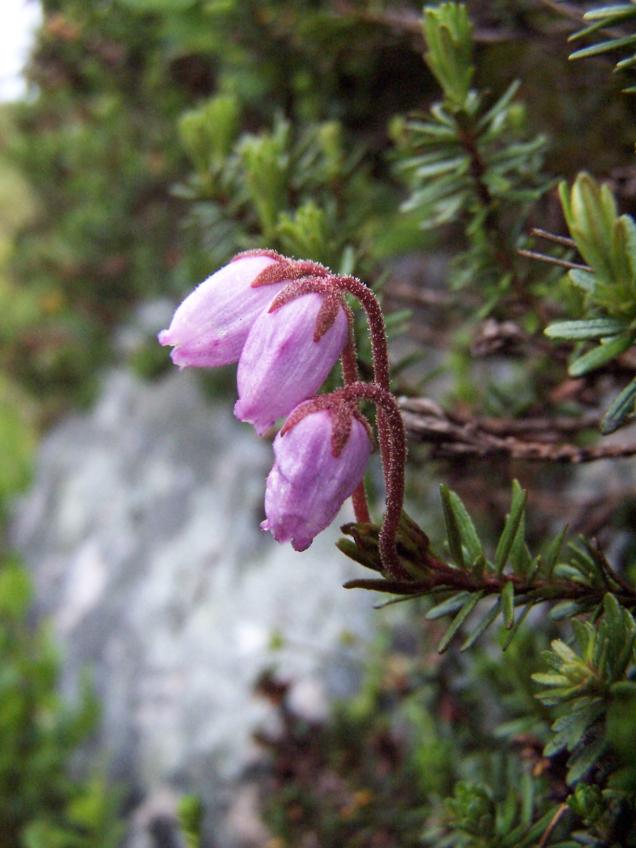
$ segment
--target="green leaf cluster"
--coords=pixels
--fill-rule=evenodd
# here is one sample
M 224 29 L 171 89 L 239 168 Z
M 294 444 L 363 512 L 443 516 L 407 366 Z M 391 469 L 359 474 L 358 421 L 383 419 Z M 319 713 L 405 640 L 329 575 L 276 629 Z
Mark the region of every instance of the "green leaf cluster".
M 76 706 L 67 706 L 58 693 L 59 659 L 44 628 L 33 632 L 28 617 L 31 600 L 31 586 L 25 570 L 17 561 L 5 558 L 0 567 L 0 730 L 3 742 L 0 752 L 0 846 L 11 848 L 118 848 L 123 830 L 118 817 L 119 798 L 99 772 L 82 779 L 73 774 L 71 764 L 74 753 L 88 738 L 96 725 L 97 703 L 86 685 Z
M 588 269 L 573 269 L 568 274 L 569 283 L 582 294 L 585 318 L 552 323 L 545 330 L 547 337 L 576 341 L 598 341 L 597 345 L 583 353 L 578 353 L 568 367 L 572 377 L 579 377 L 607 365 L 633 346 L 636 340 L 636 224 L 631 216 L 624 214 L 619 216 L 615 199 L 608 185 L 599 185 L 589 174 L 578 175 L 570 190 L 565 182 L 560 185 L 560 196 L 566 222 L 577 249 L 588 264 Z M 633 380 L 615 399 L 606 413 L 602 425 L 602 431 L 607 434 L 619 428 L 633 412 L 636 395 L 636 380 Z
M 495 800 L 491 786 L 463 781 L 456 784 L 453 797 L 446 800 L 445 820 L 443 826 L 430 829 L 425 835 L 425 844 L 442 848 L 518 848 L 529 848 L 537 844 L 554 814 L 556 808 L 552 805 L 541 815 L 537 815 L 533 782 L 526 773 L 522 778 L 520 790 L 514 783 L 510 784 L 503 798 Z
M 605 728 L 606 714 L 612 703 L 615 687 L 624 683 L 635 661 L 636 627 L 632 614 L 622 607 L 613 595 L 607 593 L 603 602 L 603 617 L 599 625 L 589 621 L 573 620 L 574 642 L 573 647 L 560 639 L 554 640 L 549 651 L 544 652 L 544 660 L 550 671 L 533 674 L 534 681 L 544 687 L 537 697 L 547 706 L 554 707 L 557 717 L 552 725 L 553 735 L 545 749 L 546 756 L 551 756 L 564 749 L 569 752 L 567 780 L 570 785 L 585 777 L 608 751 L 610 747 Z
M 618 215 L 616 201 L 608 185 L 599 185 L 589 174 L 581 173 L 577 177 L 570 190 L 566 183 L 561 183 L 559 190 L 563 211 L 569 230 L 578 250 L 589 266 L 590 272 L 571 271 L 570 276 L 571 282 L 583 291 L 587 305 L 603 311 L 610 317 L 627 322 L 636 319 L 636 225 L 631 215 Z
M 427 48 L 425 59 L 443 91 L 448 104 L 459 111 L 465 107 L 474 73 L 472 58 L 473 50 L 472 25 L 465 5 L 452 2 L 446 2 L 434 7 L 425 7 L 423 13 L 423 33 Z
M 180 123 L 181 137 L 195 167 L 194 175 L 177 189 L 179 196 L 193 203 L 188 225 L 203 242 L 208 266 L 211 258 L 219 264 L 240 247 L 266 244 L 290 255 L 309 256 L 338 270 L 350 273 L 354 267 L 368 261 L 373 249 L 373 238 L 380 226 L 386 195 L 380 192 L 361 163 L 361 147 L 350 147 L 340 122 L 330 121 L 298 128 L 279 116 L 271 130 L 254 133 L 240 133 L 241 109 L 236 97 L 218 95 L 183 116 Z
M 421 228 L 430 229 L 461 220 L 468 246 L 455 260 L 453 278 L 456 286 L 475 286 L 478 279 L 481 297 L 486 301 L 485 311 L 491 309 L 511 287 L 521 290 L 523 271 L 515 250 L 524 240 L 523 231 L 530 207 L 545 193 L 551 182 L 542 171 L 547 142 L 543 135 L 530 137 L 526 129 L 525 108 L 516 98 L 520 83 L 514 81 L 496 100 L 470 87 L 474 75 L 472 30 L 464 4 L 450 2 L 424 10 L 424 33 L 427 46 L 426 61 L 442 88 L 443 101 L 432 106 L 428 114 L 395 121 L 393 125 L 397 172 L 410 189 L 410 196 L 402 207 L 403 211 L 415 215 Z
M 438 646 L 438 650 L 445 650 L 462 629 L 481 601 L 490 595 L 495 597 L 488 610 L 480 614 L 464 637 L 460 650 L 464 651 L 471 647 L 490 626 L 500 617 L 506 632 L 501 647 L 507 648 L 534 606 L 545 601 L 554 601 L 553 615 L 556 619 L 586 610 L 598 600 L 598 588 L 604 585 L 601 569 L 591 556 L 574 547 L 567 558 L 562 555 L 565 530 L 551 540 L 540 553 L 533 556 L 526 541 L 526 515 L 527 493 L 514 480 L 510 508 L 499 536 L 493 556 L 489 557 L 468 511 L 456 493 L 442 485 L 442 499 L 449 554 L 457 569 L 469 578 L 465 590 L 438 590 L 441 597 L 427 614 L 427 618 L 436 619 L 453 613 L 454 617 Z M 564 578 L 574 585 L 589 588 L 590 594 L 562 601 L 558 594 L 568 592 L 561 582 Z M 449 583 L 458 575 L 449 574 Z M 517 616 L 516 608 L 522 608 Z
M 636 19 L 636 7 L 631 3 L 614 3 L 587 10 L 583 16 L 586 26 L 572 35 L 569 41 L 576 41 L 593 36 L 603 35 L 603 30 L 608 30 L 611 34 L 600 41 L 596 41 L 588 46 L 577 49 L 569 58 L 574 60 L 592 57 L 610 53 L 628 54 L 624 58 L 619 60 L 615 67 L 615 71 L 624 71 L 633 69 L 636 64 L 636 34 L 627 32 L 624 36 L 615 29 L 629 23 L 633 24 Z M 636 93 L 636 86 L 630 86 L 623 90 L 627 93 Z
M 547 601 L 551 606 L 551 618 L 555 621 L 599 610 L 606 592 L 615 604 L 618 598 L 631 609 L 636 608 L 636 589 L 624 581 L 612 568 L 600 550 L 583 539 L 565 545 L 565 528 L 533 555 L 527 541 L 526 526 L 527 492 L 514 480 L 510 506 L 492 555 L 479 535 L 475 523 L 458 494 L 442 484 L 441 495 L 447 540 L 444 561 L 432 554 L 429 539 L 409 516 L 403 513 L 397 539 L 402 564 L 411 577 L 411 581 L 399 582 L 383 579 L 349 581 L 348 586 L 388 592 L 407 597 L 426 597 L 434 603 L 425 616 L 429 622 L 453 616 L 437 645 L 438 652 L 445 652 L 453 641 L 461 636 L 460 652 L 468 650 L 499 619 L 503 625 L 502 649 L 507 649 L 534 607 Z M 343 539 L 337 545 L 344 554 L 372 570 L 382 572 L 378 549 L 378 529 L 371 525 L 351 524 L 341 528 L 355 540 Z

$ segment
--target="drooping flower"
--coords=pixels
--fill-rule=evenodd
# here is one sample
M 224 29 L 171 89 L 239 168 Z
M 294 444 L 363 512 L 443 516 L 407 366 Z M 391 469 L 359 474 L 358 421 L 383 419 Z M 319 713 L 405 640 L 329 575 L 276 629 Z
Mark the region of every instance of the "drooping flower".
M 177 308 L 169 328 L 160 332 L 158 338 L 161 344 L 173 346 L 171 357 L 174 363 L 180 366 L 210 367 L 224 365 L 238 361 L 250 330 L 257 316 L 266 309 L 274 297 L 290 280 L 285 279 L 266 285 L 258 285 L 259 278 L 267 268 L 287 261 L 268 251 L 258 254 L 239 256 L 206 279 Z
M 326 303 L 323 294 L 309 293 L 290 300 L 277 308 L 264 311 L 255 321 L 247 338 L 239 361 L 237 379 L 239 397 L 233 411 L 240 420 L 252 423 L 260 436 L 277 420 L 289 414 L 294 407 L 317 392 L 341 354 L 348 339 L 349 327 L 347 315 L 340 299 Z
M 344 502 L 355 490 L 363 478 L 372 447 L 369 431 L 359 416 L 349 408 L 341 408 L 336 415 L 333 410 L 318 408 L 303 415 L 303 406 L 292 416 L 274 440 L 275 463 L 267 479 L 265 499 L 266 520 L 262 522 L 261 528 L 270 532 L 278 542 L 291 542 L 295 550 L 302 551 L 309 547 L 314 537 L 332 522 Z

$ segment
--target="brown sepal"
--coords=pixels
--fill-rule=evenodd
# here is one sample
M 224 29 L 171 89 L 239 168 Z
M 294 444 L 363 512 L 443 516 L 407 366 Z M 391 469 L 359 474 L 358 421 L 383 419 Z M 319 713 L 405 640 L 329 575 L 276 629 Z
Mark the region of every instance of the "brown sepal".
M 335 394 L 319 395 L 302 403 L 290 414 L 280 432 L 282 437 L 308 415 L 323 410 L 329 413 L 332 424 L 331 451 L 333 456 L 337 458 L 346 444 L 351 432 L 352 420 L 353 416 L 364 425 L 371 441 L 373 443 L 372 433 L 369 422 L 359 411 L 354 403 L 343 401 Z
M 316 321 L 313 338 L 314 342 L 318 342 L 333 324 L 336 318 L 339 308 L 343 308 L 346 313 L 346 305 L 343 298 L 338 289 L 333 286 L 328 278 L 308 276 L 291 281 L 283 290 L 276 295 L 269 307 L 269 312 L 273 312 L 297 298 L 307 294 L 314 293 L 322 296 L 322 303 Z
M 309 277 L 324 279 L 330 275 L 328 269 L 316 262 L 292 260 L 282 256 L 273 251 L 254 252 L 250 255 L 266 255 L 277 260 L 274 264 L 264 269 L 251 284 L 253 288 L 288 281 L 294 281 L 302 278 Z
M 271 258 L 275 260 L 282 260 L 289 261 L 275 250 L 266 248 L 255 248 L 242 251 L 233 256 L 229 264 L 243 258 L 256 257 L 264 257 Z

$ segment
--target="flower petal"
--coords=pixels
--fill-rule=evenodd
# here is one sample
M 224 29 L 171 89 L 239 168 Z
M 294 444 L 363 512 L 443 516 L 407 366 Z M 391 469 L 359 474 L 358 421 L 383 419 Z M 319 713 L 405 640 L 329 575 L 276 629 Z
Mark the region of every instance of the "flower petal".
M 350 496 L 363 478 L 372 447 L 368 432 L 360 421 L 353 417 L 350 434 L 340 454 L 334 458 L 331 449 L 332 424 L 330 414 L 322 410 L 307 415 L 283 435 L 279 433 L 274 441 L 275 463 L 267 479 L 265 499 L 266 520 L 261 524 L 262 529 L 270 532 L 278 542 L 291 541 L 295 550 L 305 550 L 316 535 L 328 526 L 335 517 L 346 498 Z
M 249 256 L 240 258 L 223 267 L 200 284 L 178 307 L 169 328 L 160 332 L 158 336 L 160 344 L 174 346 L 171 356 L 174 363 L 180 366 L 210 367 L 223 365 L 238 361 L 251 327 L 260 313 L 267 308 L 274 296 L 285 286 L 285 282 L 253 288 L 251 284 L 264 269 L 276 261 L 268 256 Z
M 252 423 L 260 435 L 277 420 L 289 414 L 294 407 L 317 392 L 339 357 L 346 343 L 349 331 L 347 318 L 343 308 L 338 309 L 335 320 L 318 341 L 314 341 L 314 332 L 322 301 L 320 294 L 309 293 L 289 302 L 272 312 L 263 312 L 254 323 L 246 341 L 239 362 L 237 377 L 239 397 L 233 412 L 240 420 Z

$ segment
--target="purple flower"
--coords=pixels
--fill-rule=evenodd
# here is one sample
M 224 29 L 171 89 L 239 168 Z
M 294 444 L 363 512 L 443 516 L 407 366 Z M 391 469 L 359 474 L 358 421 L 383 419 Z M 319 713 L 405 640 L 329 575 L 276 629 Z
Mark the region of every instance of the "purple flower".
M 334 456 L 333 441 L 334 423 L 330 411 L 322 409 L 307 414 L 289 429 L 280 431 L 274 441 L 275 462 L 267 480 L 265 499 L 266 520 L 262 522 L 261 529 L 271 532 L 278 542 L 291 541 L 295 550 L 302 551 L 309 547 L 315 536 L 329 525 L 346 499 L 351 495 L 363 478 L 372 447 L 368 430 L 355 415 L 351 416 L 351 428 L 338 453 Z
M 286 416 L 299 403 L 315 394 L 325 380 L 347 342 L 349 330 L 348 320 L 342 304 L 338 302 L 327 321 L 320 323 L 324 314 L 322 294 L 309 293 L 288 301 L 273 311 L 264 311 L 253 324 L 240 357 L 237 378 L 239 398 L 233 411 L 240 420 L 252 423 L 260 436 L 279 418 Z
M 204 367 L 218 366 L 238 361 L 246 339 L 257 316 L 266 309 L 275 295 L 287 284 L 288 280 L 261 286 L 252 285 L 263 271 L 278 260 L 266 255 L 249 255 L 237 258 L 216 272 L 197 287 L 177 308 L 169 328 L 160 332 L 158 338 L 161 344 L 174 346 L 171 355 L 173 362 L 181 367 L 189 366 Z

